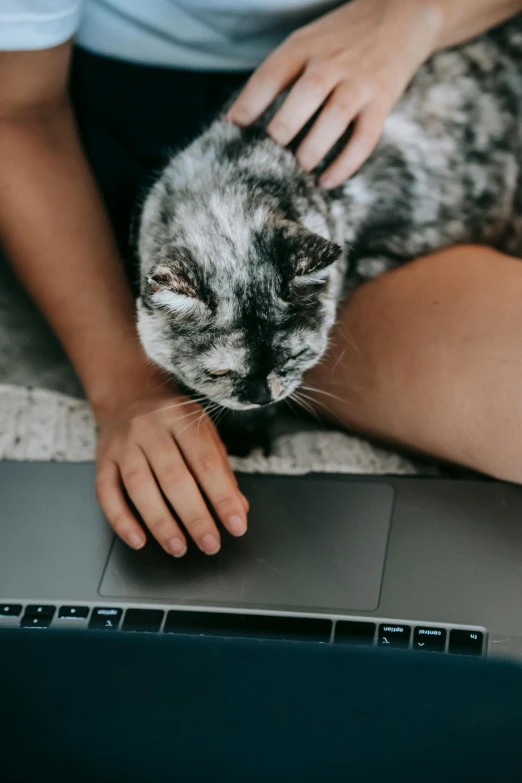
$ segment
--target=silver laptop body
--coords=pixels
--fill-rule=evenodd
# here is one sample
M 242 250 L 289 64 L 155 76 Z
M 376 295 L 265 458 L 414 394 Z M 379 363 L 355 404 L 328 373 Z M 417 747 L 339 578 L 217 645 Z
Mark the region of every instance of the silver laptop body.
M 522 488 L 498 482 L 442 479 L 314 475 L 297 477 L 241 474 L 239 482 L 251 505 L 248 534 L 237 540 L 224 532 L 221 553 L 205 557 L 193 544 L 185 558 L 173 559 L 151 540 L 143 550 L 135 553 L 115 538 L 94 497 L 94 465 L 78 464 L 0 462 L 0 626 L 51 632 L 56 627 L 114 632 L 139 631 L 288 639 L 333 644 L 363 644 L 388 649 L 484 656 L 522 657 Z

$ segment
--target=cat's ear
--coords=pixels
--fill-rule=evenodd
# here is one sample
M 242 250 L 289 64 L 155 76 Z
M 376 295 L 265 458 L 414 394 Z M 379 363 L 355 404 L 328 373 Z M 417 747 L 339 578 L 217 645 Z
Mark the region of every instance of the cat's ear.
M 170 260 L 156 265 L 146 278 L 146 292 L 150 302 L 155 305 L 173 312 L 187 312 L 197 306 L 201 301 L 195 286 L 179 262 Z
M 279 250 L 278 255 L 280 264 L 282 264 L 285 276 L 295 278 L 296 282 L 314 279 L 318 282 L 326 277 L 328 268 L 339 259 L 342 253 L 342 248 L 337 244 L 321 236 L 310 231 L 300 224 L 289 221 L 282 221 L 277 227 Z

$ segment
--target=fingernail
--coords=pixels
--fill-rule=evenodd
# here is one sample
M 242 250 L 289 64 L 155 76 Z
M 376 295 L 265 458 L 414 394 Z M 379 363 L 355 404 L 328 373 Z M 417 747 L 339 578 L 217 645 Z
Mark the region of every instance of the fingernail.
M 145 545 L 146 541 L 139 534 L 135 533 L 130 533 L 128 540 L 132 548 L 136 549 L 140 549 Z
M 247 113 L 238 107 L 239 108 L 234 108 L 227 113 L 226 118 L 230 121 L 240 126 L 248 123 L 248 118 Z
M 218 552 L 220 548 L 220 543 L 216 536 L 211 534 L 206 534 L 202 540 L 202 546 L 203 550 L 206 554 L 210 555 L 214 554 Z
M 299 164 L 305 173 L 307 173 L 311 171 L 313 167 L 313 161 L 311 157 L 306 155 L 301 155 L 296 158 Z
M 319 185 L 325 189 L 331 189 L 336 186 L 335 185 L 334 181 L 328 178 L 321 178 L 319 181 Z
M 187 546 L 185 542 L 181 538 L 177 537 L 172 537 L 167 543 L 167 548 L 170 553 L 175 557 L 180 557 L 184 555 L 187 550 Z
M 242 536 L 246 532 L 247 528 L 246 522 L 238 515 L 234 515 L 229 517 L 227 521 L 227 526 L 229 530 L 233 535 L 238 536 Z

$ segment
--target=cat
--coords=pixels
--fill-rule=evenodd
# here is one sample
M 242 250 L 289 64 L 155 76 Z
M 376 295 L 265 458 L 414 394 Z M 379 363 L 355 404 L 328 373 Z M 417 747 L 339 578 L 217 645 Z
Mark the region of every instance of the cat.
M 302 172 L 293 154 L 299 139 L 282 149 L 264 131 L 284 95 L 251 127 L 239 128 L 220 115 L 194 142 L 171 159 L 148 193 L 141 217 L 138 245 L 142 283 L 137 304 L 137 329 L 146 354 L 198 398 L 238 412 L 259 409 L 290 397 L 301 384 L 304 372 L 321 360 L 339 305 L 355 286 L 427 252 L 462 242 L 480 242 L 522 256 L 522 191 L 520 178 L 522 99 L 522 15 L 469 43 L 435 54 L 419 71 L 385 122 L 380 141 L 370 158 L 351 179 L 331 192 L 317 186 L 317 175 L 347 142 L 350 131 L 312 174 Z

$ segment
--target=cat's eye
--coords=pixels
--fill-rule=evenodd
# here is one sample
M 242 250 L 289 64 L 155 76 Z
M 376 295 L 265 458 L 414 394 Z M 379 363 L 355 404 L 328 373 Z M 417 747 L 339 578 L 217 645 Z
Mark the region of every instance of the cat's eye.
M 304 348 L 296 354 L 290 357 L 290 359 L 294 360 L 300 357 L 309 350 L 307 349 L 309 348 Z
M 216 370 L 206 370 L 206 372 L 209 376 L 214 377 L 222 377 L 228 375 L 231 371 L 227 369 L 218 369 Z

